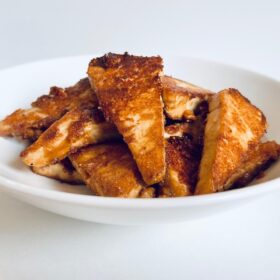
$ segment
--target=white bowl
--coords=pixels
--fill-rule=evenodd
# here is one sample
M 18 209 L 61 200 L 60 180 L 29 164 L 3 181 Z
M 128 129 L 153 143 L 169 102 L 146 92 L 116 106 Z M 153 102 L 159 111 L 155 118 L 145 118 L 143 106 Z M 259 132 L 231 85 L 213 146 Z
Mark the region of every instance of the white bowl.
M 41 177 L 32 173 L 27 167 L 22 164 L 19 158 L 19 153 L 24 147 L 24 143 L 20 143 L 13 139 L 0 138 L 0 189 L 23 201 L 43 209 L 66 216 L 89 221 L 112 224 L 149 224 L 178 222 L 203 217 L 230 209 L 274 191 L 280 191 L 280 162 L 273 165 L 266 173 L 265 177 L 254 182 L 251 186 L 236 190 L 207 195 L 180 198 L 160 199 L 129 199 L 98 197 L 93 195 L 83 186 L 73 186 L 59 183 L 53 180 Z M 165 67 L 165 73 L 174 76 L 215 91 L 230 87 L 237 88 L 256 105 L 262 109 L 267 117 L 270 125 L 268 132 L 268 138 L 280 141 L 279 119 L 280 115 L 280 83 L 274 80 L 255 73 L 234 67 L 208 61 L 182 57 L 164 57 Z M 0 72 L 0 89 L 1 95 L 0 118 L 18 108 L 28 106 L 32 100 L 43 94 L 48 92 L 49 87 L 53 85 L 64 86 L 72 85 L 79 79 L 85 76 L 88 62 L 93 56 L 84 56 L 80 57 L 65 58 L 38 62 L 15 67 Z

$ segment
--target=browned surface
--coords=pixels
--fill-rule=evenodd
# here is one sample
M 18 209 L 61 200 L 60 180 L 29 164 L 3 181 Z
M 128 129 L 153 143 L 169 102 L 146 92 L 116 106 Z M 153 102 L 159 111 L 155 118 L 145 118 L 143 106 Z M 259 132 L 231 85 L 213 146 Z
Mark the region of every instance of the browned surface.
M 41 134 L 45 127 L 48 127 L 50 123 L 54 122 L 56 120 L 46 114 L 39 109 L 35 108 L 31 108 L 26 110 L 22 109 L 17 110 L 0 122 L 0 136 L 10 136 L 17 137 L 25 139 L 35 140 Z
M 62 161 L 55 164 L 43 167 L 32 167 L 31 170 L 35 173 L 39 175 L 58 180 L 64 183 L 75 184 L 83 184 L 83 181 L 80 175 L 75 169 L 69 160 L 66 157 L 66 159 Z
M 117 127 L 119 131 L 123 136 L 131 151 L 146 184 L 153 184 L 163 180 L 165 172 L 164 131 L 163 105 L 161 99 L 162 88 L 159 75 L 163 69 L 161 57 L 145 57 L 131 56 L 127 54 L 121 55 L 109 54 L 99 58 L 93 59 L 89 65 L 88 74 L 92 85 L 96 92 L 101 107 L 107 119 L 112 121 Z
M 108 144 L 104 144 L 91 146 L 81 149 L 77 153 L 70 155 L 70 159 L 73 164 L 84 180 L 89 188 L 96 194 L 101 196 L 120 197 L 137 197 L 141 191 L 146 185 L 143 181 L 136 165 L 129 150 L 125 144 L 121 143 L 110 143 Z
M 155 198 L 156 194 L 156 191 L 154 187 L 150 186 L 150 187 L 143 188 L 139 195 L 139 198 Z
M 25 164 L 32 166 L 41 167 L 52 164 L 65 158 L 69 154 L 80 148 L 90 144 L 103 142 L 106 140 L 120 137 L 114 125 L 110 123 L 106 122 L 101 111 L 97 109 L 89 109 L 81 107 L 83 108 L 75 109 L 67 113 L 60 119 L 54 123 L 40 136 L 36 142 L 35 142 L 24 151 L 22 152 L 21 157 Z
M 197 143 L 202 145 L 203 143 L 203 138 L 206 119 L 208 112 L 208 103 L 204 101 L 198 105 L 198 106 L 195 113 L 195 119 L 191 121 L 185 122 L 179 122 L 171 124 L 167 124 L 165 127 L 165 133 L 164 135 L 166 139 L 173 136 L 182 137 L 183 135 L 187 135 Z
M 32 104 L 32 108 L 26 110 L 22 109 L 17 110 L 0 123 L 0 136 L 14 136 L 33 140 L 37 139 L 39 135 L 55 121 L 61 117 L 66 112 L 74 108 L 81 106 L 92 104 L 93 107 L 97 106 L 97 101 L 95 93 L 91 90 L 88 79 L 86 78 L 81 80 L 75 85 L 65 89 L 57 87 L 51 87 L 49 95 L 44 95 L 40 97 L 34 102 Z M 161 78 L 167 95 L 170 91 L 170 98 L 166 100 L 166 108 L 168 108 L 176 105 L 175 101 L 177 95 L 183 94 L 187 91 L 183 87 L 187 87 L 189 92 L 196 95 L 196 88 L 201 89 L 190 84 L 168 76 L 165 76 Z
M 186 136 L 181 137 L 173 137 L 169 138 L 166 142 L 166 150 L 167 170 L 165 179 L 162 185 L 163 194 L 174 197 L 191 195 L 197 182 L 198 170 L 201 157 L 201 153 L 202 147 L 196 144 Z
M 13 136 L 28 139 L 35 139 L 47 128 L 55 121 L 65 114 L 68 111 L 81 106 L 88 105 L 86 106 L 97 107 L 97 101 L 95 93 L 91 88 L 88 79 L 86 78 L 81 80 L 73 86 L 65 89 L 55 87 L 51 87 L 49 95 L 43 95 L 34 102 L 32 104 L 32 108 L 26 110 L 22 109 L 17 110 L 0 122 L 0 136 Z
M 266 121 L 264 116 L 260 110 L 253 105 L 235 89 L 226 89 L 217 94 L 215 97 L 211 98 L 208 118 L 205 130 L 204 146 L 199 175 L 199 181 L 197 185 L 196 192 L 198 194 L 210 193 L 223 190 L 228 180 L 237 170 L 245 157 L 248 150 L 256 146 L 266 131 Z
M 165 126 L 165 133 L 164 135 L 165 139 L 169 139 L 167 138 L 178 136 L 176 137 L 181 137 L 184 135 L 193 133 L 192 132 L 192 124 L 190 123 L 173 123 L 175 124 Z
M 257 176 L 271 165 L 275 161 L 279 158 L 280 154 L 280 146 L 274 141 L 270 141 L 268 142 L 259 144 L 259 145 L 251 149 L 246 156 L 246 157 L 236 172 L 228 181 L 225 188 L 236 188 L 245 186 L 251 182 Z
M 206 117 L 208 110 L 208 103 L 199 105 L 199 110 L 197 111 L 196 118 L 194 121 L 187 123 L 179 123 L 171 125 L 165 127 L 166 149 L 166 159 L 167 165 L 165 179 L 161 184 L 161 196 L 168 197 L 186 196 L 192 194 L 196 185 L 198 177 L 198 171 L 201 158 L 203 143 L 203 137 Z
M 167 76 L 162 76 L 161 79 L 163 87 L 163 95 L 164 109 L 166 114 L 169 118 L 174 120 L 191 119 L 191 120 L 195 118 L 195 111 L 199 104 L 203 101 L 208 100 L 212 96 L 213 92 L 210 91 L 180 80 Z

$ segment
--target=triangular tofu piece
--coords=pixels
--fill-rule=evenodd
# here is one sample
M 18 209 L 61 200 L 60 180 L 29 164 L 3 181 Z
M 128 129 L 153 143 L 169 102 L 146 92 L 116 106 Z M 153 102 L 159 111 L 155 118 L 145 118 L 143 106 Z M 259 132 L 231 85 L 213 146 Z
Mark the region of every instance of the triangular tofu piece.
M 81 175 L 84 181 L 91 190 L 96 194 L 101 196 L 120 197 L 132 197 L 130 198 L 138 197 L 141 191 L 146 185 L 143 181 L 139 172 L 136 164 L 127 146 L 123 143 L 107 143 L 109 144 L 104 144 L 89 146 L 78 151 L 77 153 L 70 155 L 70 159 L 75 168 Z
M 181 80 L 176 79 L 172 77 L 166 76 L 162 76 L 161 79 L 163 87 L 163 94 L 162 96 L 164 104 L 164 109 L 167 117 L 173 120 L 191 120 L 195 119 L 195 113 L 198 107 L 202 102 L 206 101 L 213 95 L 212 91 L 205 89 Z
M 19 109 L 17 110 L 0 122 L 0 136 L 12 136 L 21 138 L 34 140 L 37 139 L 40 134 L 54 122 L 63 116 L 67 112 L 78 107 L 86 105 L 87 107 L 91 106 L 93 108 L 98 106 L 97 98 L 94 92 L 91 88 L 88 78 L 84 78 L 74 85 L 74 86 L 66 88 L 52 87 L 49 94 L 39 97 L 36 101 L 32 103 L 32 107 L 29 109 Z
M 55 179 L 64 183 L 73 184 L 73 185 L 80 184 L 84 184 L 82 179 L 79 173 L 77 172 L 68 158 L 65 159 L 57 163 L 42 167 L 31 167 L 31 170 L 35 173 L 39 175 L 53 179 Z
M 162 89 L 159 75 L 162 73 L 162 59 L 159 57 L 148 57 L 132 56 L 127 54 L 121 55 L 109 54 L 102 57 L 94 59 L 89 63 L 88 74 L 92 85 L 97 95 L 98 100 L 105 117 L 116 125 L 120 133 L 129 147 L 145 182 L 150 185 L 159 182 L 164 178 L 165 170 L 164 133 L 164 126 L 163 105 L 161 99 Z
M 31 145 L 24 150 L 21 154 L 23 162 L 29 166 L 40 167 L 46 166 L 57 162 L 63 159 L 76 150 L 90 144 L 100 143 L 110 139 L 120 138 L 120 136 L 115 126 L 111 123 L 105 121 L 103 114 L 99 109 L 90 109 L 81 107 L 73 110 L 67 113 L 60 119 L 54 123 Z
M 244 97 L 235 89 L 225 89 L 210 99 L 209 112 L 205 130 L 203 154 L 199 174 L 199 180 L 196 189 L 196 194 L 203 194 L 216 192 L 224 189 L 232 175 L 236 172 L 245 156 L 248 151 L 259 143 L 266 130 L 266 120 L 262 112 L 257 108 L 251 104 L 249 100 Z

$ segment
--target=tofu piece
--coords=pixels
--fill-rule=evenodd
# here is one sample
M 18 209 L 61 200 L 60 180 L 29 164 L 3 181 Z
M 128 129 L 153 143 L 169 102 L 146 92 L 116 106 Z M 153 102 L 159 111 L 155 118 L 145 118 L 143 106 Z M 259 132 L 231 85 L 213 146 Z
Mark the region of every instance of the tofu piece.
M 161 79 L 163 87 L 163 94 L 162 96 L 164 104 L 164 110 L 168 118 L 175 120 L 191 120 L 195 119 L 195 112 L 198 107 L 201 103 L 209 100 L 213 94 L 213 92 L 209 90 L 199 87 L 184 81 L 180 80 L 167 76 L 162 76 Z
M 9 136 L 10 137 L 14 137 L 31 140 L 31 141 L 36 140 L 43 131 L 43 130 L 56 120 L 44 112 L 39 108 L 31 108 L 26 110 L 22 109 L 17 110 L 0 122 L 0 136 L 3 137 Z
M 279 159 L 280 153 L 280 145 L 273 141 L 267 141 L 269 142 L 261 143 L 253 148 L 247 153 L 246 157 L 238 169 L 235 174 L 233 174 L 226 184 L 224 189 L 234 188 L 238 188 L 243 187 L 249 184 L 253 180 L 261 173 L 267 169 L 272 163 Z
M 102 110 L 107 120 L 114 123 L 127 144 L 136 162 L 145 182 L 149 185 L 157 183 L 163 180 L 165 173 L 164 127 L 163 103 L 161 99 L 162 89 L 160 78 L 159 76 L 162 71 L 162 59 L 159 57 L 144 57 L 128 55 L 108 54 L 102 57 L 94 59 L 90 62 L 88 69 L 88 75 L 92 85 L 96 93 Z
M 184 136 L 185 135 L 191 135 L 192 131 L 192 124 L 190 123 L 176 123 L 174 124 L 165 126 L 165 130 L 164 137 L 166 139 L 168 139 L 172 137 L 178 137 L 180 138 Z
M 66 112 L 85 105 L 94 108 L 98 106 L 97 98 L 94 92 L 91 88 L 88 78 L 86 78 L 79 81 L 78 83 L 71 87 L 65 88 L 51 87 L 49 95 L 44 95 L 40 97 L 35 101 L 30 109 L 19 109 L 10 115 L 0 122 L 0 136 L 11 136 L 33 140 L 37 139 L 42 132 L 46 129 L 54 122 L 63 116 Z
M 164 180 L 161 184 L 161 193 L 168 197 L 174 197 L 187 196 L 192 194 L 196 185 L 198 176 L 198 172 L 201 156 L 202 146 L 196 144 L 187 136 L 180 137 L 177 136 L 169 138 L 166 142 L 166 150 L 167 168 L 166 175 Z
M 143 188 L 139 195 L 139 198 L 155 198 L 156 196 L 156 191 L 155 187 L 151 186 L 149 187 Z
M 166 143 L 165 147 L 166 153 L 166 173 L 164 181 L 160 183 L 160 197 L 175 197 L 192 195 L 198 180 L 198 172 L 202 154 L 205 124 L 208 111 L 208 103 L 204 101 L 197 107 L 196 119 L 189 122 L 182 122 L 169 125 L 165 127 L 165 135 Z
M 31 170 L 36 174 L 53 179 L 55 179 L 61 182 L 76 185 L 84 184 L 82 179 L 80 175 L 75 169 L 71 163 L 68 158 L 67 158 L 62 161 L 55 164 L 50 165 L 42 167 L 31 167 Z
M 114 197 L 137 198 L 142 190 L 146 185 L 142 179 L 135 162 L 127 146 L 123 143 L 109 143 L 107 144 L 94 145 L 83 148 L 76 153 L 70 155 L 70 159 L 75 168 L 80 174 L 87 185 L 96 195 Z
M 183 122 L 179 122 L 171 124 L 166 125 L 165 128 L 165 132 L 164 136 L 166 140 L 167 139 L 173 136 L 179 137 L 188 136 L 192 139 L 197 143 L 203 145 L 203 139 L 206 120 L 208 112 L 208 103 L 204 101 L 198 106 L 196 114 L 196 119 L 191 121 Z
M 243 96 L 235 89 L 226 89 L 211 98 L 209 105 L 209 111 L 205 131 L 203 152 L 199 174 L 199 180 L 196 189 L 196 194 L 206 194 L 224 190 L 228 181 L 231 177 L 238 169 L 244 158 L 250 149 L 258 145 L 266 130 L 267 125 L 266 120 L 262 112 L 256 107 L 251 104 L 250 101 Z
M 97 109 L 77 108 L 67 113 L 60 119 L 51 125 L 38 139 L 38 140 L 24 150 L 21 154 L 22 159 L 25 164 L 31 166 L 41 167 L 53 164 L 63 159 L 73 152 L 80 148 L 91 144 L 104 142 L 109 139 L 119 138 L 120 136 L 117 130 L 113 124 L 106 122 L 101 111 Z

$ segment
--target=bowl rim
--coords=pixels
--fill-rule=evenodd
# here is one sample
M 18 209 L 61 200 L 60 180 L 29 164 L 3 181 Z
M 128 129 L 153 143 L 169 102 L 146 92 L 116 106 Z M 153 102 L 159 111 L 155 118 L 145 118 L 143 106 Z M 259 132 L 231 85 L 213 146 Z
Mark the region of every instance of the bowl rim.
M 8 193 L 15 193 L 67 203 L 76 204 L 87 206 L 120 208 L 129 209 L 149 209 L 172 208 L 194 206 L 214 204 L 223 201 L 232 201 L 269 193 L 280 188 L 280 177 L 268 181 L 238 189 L 230 190 L 222 192 L 208 194 L 193 196 L 182 197 L 149 199 L 145 198 L 126 198 L 104 197 L 93 195 L 89 195 L 63 192 L 53 189 L 42 189 L 12 180 L 8 178 L 4 175 L 0 174 L 0 189 Z M 179 58 L 217 65 L 217 66 L 229 68 L 247 73 L 280 85 L 280 81 L 255 71 L 234 65 L 213 60 L 201 58 L 178 55 L 163 54 L 163 57 L 168 58 Z M 6 72 L 18 70 L 22 68 L 35 66 L 36 64 L 49 63 L 72 59 L 84 59 L 100 55 L 101 54 L 85 55 L 71 56 L 40 60 L 0 69 L 0 76 Z
M 0 189 L 12 193 L 19 193 L 25 195 L 31 195 L 40 198 L 62 202 L 87 206 L 105 207 L 142 209 L 143 208 L 172 208 L 194 206 L 214 204 L 223 201 L 233 201 L 241 199 L 244 199 L 262 194 L 266 194 L 278 189 L 280 190 L 280 178 L 273 179 L 269 181 L 249 186 L 243 188 L 208 194 L 184 197 L 164 198 L 154 198 L 150 199 L 144 198 L 127 198 L 105 197 L 90 195 L 71 193 L 58 191 L 54 189 L 49 190 L 41 189 L 18 182 L 12 180 L 1 175 L 0 176 Z

